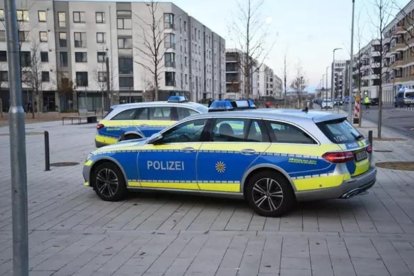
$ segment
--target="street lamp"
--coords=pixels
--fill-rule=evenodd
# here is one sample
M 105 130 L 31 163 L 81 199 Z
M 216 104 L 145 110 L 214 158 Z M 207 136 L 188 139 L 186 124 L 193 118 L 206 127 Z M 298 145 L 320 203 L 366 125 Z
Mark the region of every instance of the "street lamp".
M 335 65 L 334 67 L 335 57 L 335 53 L 338 49 L 339 50 L 343 48 L 334 48 L 333 51 L 332 67 L 331 70 L 331 98 L 333 101 L 333 94 L 334 88 L 333 90 L 334 78 L 334 73 Z
M 326 82 L 325 89 L 326 90 L 325 93 L 325 99 L 328 99 L 327 95 L 328 91 L 328 70 L 330 66 L 327 66 L 326 69 L 326 76 L 325 74 L 326 78 Z

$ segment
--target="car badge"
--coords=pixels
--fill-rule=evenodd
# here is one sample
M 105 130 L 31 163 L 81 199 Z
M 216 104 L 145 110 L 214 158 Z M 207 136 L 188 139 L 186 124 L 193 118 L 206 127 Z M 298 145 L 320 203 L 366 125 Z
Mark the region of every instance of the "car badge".
M 215 168 L 218 173 L 224 173 L 226 169 L 226 166 L 224 162 L 220 161 L 219 161 L 215 164 Z

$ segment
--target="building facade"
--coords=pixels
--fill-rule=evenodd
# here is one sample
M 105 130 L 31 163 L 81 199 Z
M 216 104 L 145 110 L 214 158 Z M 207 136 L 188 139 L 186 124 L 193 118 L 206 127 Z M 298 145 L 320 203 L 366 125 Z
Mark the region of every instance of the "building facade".
M 347 65 L 346 60 L 336 60 L 333 64 L 333 74 L 334 72 L 333 79 L 334 83 L 333 84 L 333 95 L 332 95 L 334 99 L 338 98 L 342 99 L 345 95 L 345 91 L 346 73 L 347 68 L 346 65 Z
M 383 90 L 382 97 L 382 101 L 386 103 L 392 103 L 397 92 L 402 88 L 414 88 L 414 36 L 413 32 L 414 20 L 414 1 L 410 1 L 395 17 L 384 29 L 383 54 L 384 67 L 382 71 Z
M 132 102 L 155 99 L 156 78 L 158 82 L 158 98 L 162 100 L 173 94 L 183 94 L 193 101 L 202 101 L 209 98 L 220 97 L 225 94 L 225 40 L 200 22 L 172 3 L 160 2 L 152 4 L 147 2 L 105 1 L 33 0 L 19 0 L 16 2 L 21 50 L 22 71 L 31 71 L 35 59 L 40 59 L 39 66 L 42 80 L 38 99 L 33 98 L 32 88 L 29 81 L 23 81 L 26 102 L 38 101 L 43 103 L 42 110 L 47 111 L 75 110 L 81 108 L 92 110 L 120 102 Z M 6 40 L 3 23 L 0 27 L 0 84 L 4 110 L 8 108 L 7 57 Z M 0 20 L 4 15 L 4 1 L 0 1 Z M 155 31 L 151 31 L 153 25 Z
M 376 39 L 371 41 L 358 52 L 354 57 L 354 64 L 355 64 L 353 72 L 354 82 L 354 91 L 356 92 L 360 89 L 360 95 L 363 97 L 367 96 L 372 99 L 378 99 L 379 81 L 381 76 L 379 67 L 380 67 L 381 56 L 380 53 L 380 41 Z

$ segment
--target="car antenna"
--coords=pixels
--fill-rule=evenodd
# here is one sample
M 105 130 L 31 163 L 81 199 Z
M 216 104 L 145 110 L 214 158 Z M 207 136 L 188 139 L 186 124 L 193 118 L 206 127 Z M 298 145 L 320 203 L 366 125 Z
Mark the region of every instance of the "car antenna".
M 308 113 L 308 107 L 307 106 L 301 110 L 304 111 L 302 112 Z

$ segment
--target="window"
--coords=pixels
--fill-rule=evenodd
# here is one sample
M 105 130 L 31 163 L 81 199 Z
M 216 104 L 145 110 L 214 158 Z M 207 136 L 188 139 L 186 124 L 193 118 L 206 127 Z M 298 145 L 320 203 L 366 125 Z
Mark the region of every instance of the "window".
M 58 12 L 58 23 L 59 27 L 65 28 L 66 26 L 66 13 L 64 12 Z
M 226 141 L 239 142 L 246 141 L 245 136 L 245 132 L 249 127 L 250 120 L 242 119 L 217 119 L 213 128 L 211 140 L 213 141 L 228 142 Z M 261 131 L 258 126 L 259 135 L 261 135 Z
M 167 67 L 171 67 L 175 68 L 175 53 L 165 53 L 165 66 Z
M 0 71 L 0 81 L 3 82 L 8 82 L 8 71 Z
M 364 137 L 345 119 L 337 119 L 339 120 L 327 121 L 318 123 L 317 125 L 320 129 L 332 142 L 337 144 L 354 143 Z
M 175 86 L 175 72 L 165 72 L 165 85 L 168 86 Z
M 76 23 L 85 23 L 85 12 L 75 11 L 73 13 L 73 22 Z
M 85 52 L 75 52 L 75 62 L 77 62 L 82 63 L 87 62 L 87 53 Z
M 150 108 L 149 109 L 149 120 L 171 120 L 171 107 L 152 107 Z
M 168 131 L 163 134 L 162 143 L 175 143 L 196 142 L 201 141 L 201 135 L 207 123 L 207 119 L 200 119 L 198 120 L 190 121 L 179 125 Z
M 48 52 L 40 52 L 41 62 L 48 62 L 49 60 L 48 56 Z
M 48 33 L 45 31 L 40 31 L 39 34 L 39 41 L 42 42 L 47 42 L 48 40 Z
M 179 107 L 177 107 L 176 110 L 177 108 L 178 117 L 177 119 L 172 117 L 171 119 L 174 120 L 180 120 L 192 115 L 198 114 L 199 113 L 191 109 Z M 172 112 L 173 115 L 174 113 L 174 109 L 173 107 Z
M 76 72 L 76 85 L 79 87 L 84 87 L 88 86 L 88 72 Z
M 27 31 L 18 31 L 18 36 L 19 42 L 25 42 L 29 41 L 29 32 Z
M 63 67 L 67 67 L 68 65 L 68 53 L 66 52 L 60 52 L 59 58 L 60 62 L 60 66 Z
M 105 43 L 105 33 L 103 32 L 97 32 L 96 35 L 96 42 L 99 43 Z
M 289 124 L 278 122 L 270 122 L 271 136 L 272 142 L 279 143 L 288 143 L 311 144 L 316 144 L 316 142 L 306 133 L 300 129 L 296 127 Z
M 120 29 L 132 29 L 131 11 L 117 11 L 117 28 Z
M 167 29 L 174 29 L 174 14 L 170 13 L 164 13 L 164 28 Z
M 17 21 L 22 21 L 26 22 L 29 21 L 29 14 L 27 10 L 17 10 Z
M 4 30 L 0 30 L 0 40 L 1 42 L 5 42 L 6 40 L 6 32 Z
M 119 74 L 132 74 L 133 72 L 133 61 L 132 57 L 119 57 L 118 63 L 119 69 Z
M 0 21 L 4 21 L 5 17 L 4 16 L 4 10 L 2 9 L 0 9 Z
M 20 59 L 22 68 L 23 67 L 27 67 L 31 65 L 31 57 L 30 52 L 26 51 L 22 51 L 20 54 Z
M 75 48 L 86 48 L 86 32 L 75 32 L 74 35 L 74 44 Z
M 175 34 L 171 33 L 167 33 L 166 35 L 165 33 L 165 41 L 164 45 L 166 49 L 175 49 Z
M 0 51 L 0 62 L 7 62 L 7 52 L 5 51 Z
M 107 72 L 101 71 L 99 72 L 98 73 L 98 81 L 101 82 L 106 82 L 107 74 Z
M 100 63 L 104 63 L 105 61 L 106 56 L 106 52 L 97 52 L 97 62 Z
M 118 37 L 118 48 L 121 49 L 132 49 L 132 37 L 128 36 L 130 37 Z
M 47 71 L 42 71 L 41 74 L 41 78 L 42 82 L 49 82 L 50 80 L 49 72 Z
M 120 88 L 123 88 L 132 89 L 134 85 L 133 84 L 133 77 L 119 77 L 119 84 Z
M 46 11 L 42 10 L 39 10 L 38 13 L 38 21 L 41 22 L 46 22 L 47 20 L 47 15 Z
M 95 16 L 96 18 L 96 23 L 105 23 L 105 13 L 103 12 L 96 12 Z
M 65 32 L 60 32 L 59 35 L 59 46 L 62 47 L 67 47 L 67 33 Z

